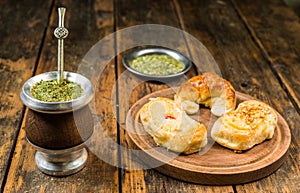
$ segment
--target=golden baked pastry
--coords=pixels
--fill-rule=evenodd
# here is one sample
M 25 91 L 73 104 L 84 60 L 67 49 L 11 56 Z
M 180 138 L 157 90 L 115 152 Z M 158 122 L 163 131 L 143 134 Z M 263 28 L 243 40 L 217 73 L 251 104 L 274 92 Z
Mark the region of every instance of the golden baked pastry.
M 211 111 L 214 115 L 219 116 L 223 115 L 224 113 L 235 109 L 236 105 L 236 98 L 235 91 L 230 82 L 220 77 L 216 74 L 211 72 L 207 72 L 202 75 L 196 76 L 190 79 L 185 83 L 180 86 L 174 98 L 177 103 L 181 104 L 183 108 L 188 114 L 192 114 L 196 113 L 199 109 L 199 104 L 202 104 L 206 106 L 211 108 Z
M 211 133 L 211 137 L 219 144 L 226 147 L 234 150 L 237 152 L 250 149 L 255 145 L 260 143 L 267 139 L 271 139 L 273 136 L 275 128 L 277 124 L 277 115 L 275 111 L 268 105 L 262 102 L 254 100 L 248 100 L 250 101 L 245 101 L 239 104 L 236 110 L 229 112 L 225 114 L 221 117 L 217 119 L 212 128 Z
M 149 102 L 144 105 L 139 112 L 140 118 L 144 128 L 146 132 L 150 134 L 158 145 L 165 147 L 170 150 L 186 154 L 190 154 L 199 151 L 202 147 L 206 145 L 207 141 L 207 136 L 206 127 L 198 122 L 189 117 L 181 107 L 181 106 L 176 103 L 172 100 L 167 98 L 157 97 L 159 98 L 151 98 Z

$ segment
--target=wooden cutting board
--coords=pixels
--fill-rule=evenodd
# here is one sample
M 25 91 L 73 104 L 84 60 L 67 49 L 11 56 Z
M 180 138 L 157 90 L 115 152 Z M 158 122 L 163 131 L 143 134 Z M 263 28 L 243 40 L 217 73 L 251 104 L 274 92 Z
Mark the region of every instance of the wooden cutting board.
M 207 127 L 208 135 L 208 145 L 198 153 L 187 155 L 178 154 L 174 152 L 170 151 L 163 147 L 158 147 L 150 135 L 145 132 L 138 115 L 139 109 L 153 97 L 162 97 L 173 98 L 175 91 L 171 88 L 152 93 L 146 96 L 135 103 L 128 112 L 126 122 L 126 128 L 128 136 L 136 145 L 139 149 L 143 150 L 143 155 L 138 157 L 146 164 L 164 174 L 184 181 L 203 184 L 216 185 L 239 184 L 257 180 L 266 176 L 272 173 L 278 169 L 284 161 L 291 140 L 291 136 L 289 128 L 283 117 L 277 111 L 278 119 L 278 125 L 275 130 L 273 138 L 255 146 L 251 149 L 242 153 L 235 153 L 231 150 L 217 144 L 210 137 L 210 131 L 213 124 L 217 118 L 210 113 L 210 109 L 200 106 L 200 112 L 191 117 L 201 122 Z M 253 99 L 251 96 L 237 92 L 237 104 L 243 101 Z

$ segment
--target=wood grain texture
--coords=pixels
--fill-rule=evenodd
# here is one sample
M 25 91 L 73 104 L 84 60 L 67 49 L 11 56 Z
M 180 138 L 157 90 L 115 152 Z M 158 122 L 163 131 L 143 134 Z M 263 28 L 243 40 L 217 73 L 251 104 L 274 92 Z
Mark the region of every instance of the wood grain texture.
M 93 132 L 95 126 L 93 117 L 90 110 L 88 106 L 84 106 L 84 107 L 76 111 L 67 113 L 59 114 L 50 114 L 37 112 L 29 109 L 26 117 L 26 122 L 25 126 L 26 136 L 29 141 L 36 146 L 46 149 L 64 149 L 74 147 L 79 145 L 83 143 L 90 138 Z
M 150 1 L 136 1 L 132 2 L 126 1 L 119 1 L 116 6 L 117 20 L 117 29 L 122 29 L 127 27 L 131 27 L 135 25 L 149 23 L 155 23 L 175 26 L 179 26 L 176 22 L 176 15 L 170 6 L 172 6 L 172 2 L 166 2 L 166 6 L 161 6 L 160 2 Z M 146 83 L 145 81 L 138 78 L 124 69 L 122 62 L 122 54 L 118 58 L 119 104 L 120 108 L 119 113 L 119 121 L 121 125 L 120 136 L 120 144 L 127 148 L 132 149 L 133 145 L 131 141 L 126 139 L 126 134 L 125 121 L 128 110 L 132 104 L 140 98 L 154 91 L 167 87 L 166 85 L 159 83 Z M 175 188 L 180 183 L 173 181 L 169 181 L 169 183 L 158 183 L 157 178 L 157 172 L 151 170 L 146 171 L 142 170 L 143 164 L 140 166 L 137 158 L 128 153 L 124 152 L 121 156 L 124 170 L 122 170 L 122 192 L 156 192 L 153 190 L 161 190 L 159 191 L 167 190 L 171 187 Z M 136 38 L 134 31 L 117 36 L 117 51 L 122 50 L 131 45 Z M 145 33 L 138 34 L 148 40 L 148 44 L 155 44 L 155 40 L 151 40 L 152 37 L 149 38 L 149 34 L 148 35 L 146 30 Z M 184 44 L 182 37 L 178 42 L 172 41 L 180 48 L 180 43 Z M 169 13 L 169 17 L 163 16 L 159 13 L 163 11 Z M 146 179 L 150 178 L 154 180 L 150 183 Z M 164 176 L 159 176 L 163 179 L 167 178 Z M 156 35 L 154 38 L 159 39 Z M 132 169 L 137 168 L 137 171 Z
M 101 142 L 98 131 L 87 144 L 94 152 L 90 151 L 86 166 L 82 171 L 74 175 L 62 178 L 53 177 L 42 174 L 37 168 L 34 161 L 34 155 L 35 151 L 25 139 L 25 134 L 23 129 L 21 129 L 7 181 L 4 192 L 67 192 L 118 192 L 118 173 L 116 168 L 105 162 L 100 159 L 95 151 L 108 151 L 116 161 L 117 149 L 102 148 L 108 146 Z M 111 1 L 103 1 L 99 0 L 91 1 L 68 1 L 55 1 L 51 14 L 49 26 L 46 35 L 37 69 L 37 74 L 48 71 L 56 70 L 56 60 L 57 40 L 53 37 L 53 32 L 58 23 L 57 8 L 62 5 L 67 8 L 65 21 L 65 25 L 70 33 L 68 37 L 65 41 L 65 70 L 76 72 L 77 68 L 85 54 L 98 40 L 113 32 L 113 5 Z M 105 128 L 104 132 L 116 140 L 116 122 L 109 102 L 111 91 L 106 88 L 114 84 L 114 62 L 113 60 L 102 73 L 102 79 L 97 82 L 92 83 L 98 87 L 95 90 L 95 101 L 93 101 L 99 108 L 93 111 L 97 124 L 101 121 L 102 128 Z M 108 48 L 108 52 L 114 52 L 113 45 Z M 92 66 L 86 66 L 88 71 Z M 24 119 L 28 118 L 26 114 Z
M 286 91 L 293 102 L 296 110 L 294 116 L 288 116 L 292 113 L 288 110 L 285 112 L 290 120 L 289 124 L 294 125 L 298 128 L 299 122 L 299 103 L 299 96 L 300 81 L 299 77 L 291 74 L 300 70 L 299 47 L 299 37 L 300 27 L 299 23 L 300 19 L 293 11 L 286 7 L 284 2 L 280 1 L 265 1 L 261 2 L 255 1 L 250 2 L 246 1 L 244 5 L 237 1 L 232 1 L 255 40 L 275 74 L 281 82 L 282 86 Z M 300 190 L 299 184 L 300 180 L 300 173 L 299 169 L 300 155 L 299 149 L 300 143 L 300 136 L 299 129 L 292 129 L 292 134 L 293 138 L 290 150 L 290 160 L 293 167 L 290 168 L 292 172 L 282 174 L 286 177 L 279 177 L 279 181 L 285 186 L 277 187 L 267 186 L 267 190 L 274 192 L 278 191 L 283 192 L 299 192 Z M 237 187 L 239 191 L 245 191 L 245 189 L 256 189 L 250 186 L 242 187 L 242 186 Z M 263 181 L 262 183 L 258 183 L 257 188 L 260 189 L 266 184 Z M 254 15 L 254 9 L 256 13 Z
M 281 0 L 251 1 L 220 0 L 216 1 L 204 0 L 179 0 L 159 1 L 117 0 L 113 1 L 99 0 L 80 1 L 66 0 L 38 1 L 29 0 L 23 1 L 15 1 L 1 0 L 0 5 L 0 84 L 0 192 L 154 192 L 299 192 L 300 173 L 299 168 L 300 150 L 299 81 L 298 49 L 299 21 Z M 208 65 L 200 61 L 208 61 L 210 70 L 220 70 L 222 76 L 231 82 L 235 89 L 255 97 L 273 106 L 287 121 L 290 127 L 292 140 L 286 161 L 276 172 L 265 178 L 251 183 L 231 186 L 205 186 L 188 183 L 168 177 L 154 170 L 131 170 L 137 165 L 128 160 L 121 150 L 106 139 L 110 139 L 114 144 L 118 142 L 126 148 L 135 148 L 133 143 L 126 139 L 125 120 L 129 108 L 139 99 L 148 94 L 169 87 L 162 83 L 141 81 L 131 74 L 127 74 L 121 62 L 123 52 L 115 59 L 110 57 L 126 47 L 135 37 L 134 32 L 123 36 L 118 35 L 106 42 L 107 48 L 91 54 L 96 61 L 81 61 L 87 51 L 101 39 L 117 30 L 124 29 L 139 24 L 161 24 L 185 30 L 206 46 L 218 64 L 217 69 L 207 55 L 199 54 L 199 49 L 191 45 L 194 41 L 181 34 L 157 38 L 163 42 L 165 37 L 172 39 L 172 44 L 190 57 L 199 61 L 201 65 Z M 78 70 L 92 80 L 96 92 L 93 107 L 93 116 L 97 124 L 97 132 L 88 144 L 90 150 L 87 165 L 82 171 L 74 175 L 62 178 L 53 177 L 42 174 L 37 168 L 34 162 L 35 151 L 25 139 L 24 125 L 28 114 L 18 97 L 22 84 L 33 75 L 56 69 L 57 41 L 52 34 L 57 25 L 57 9 L 60 5 L 67 8 L 65 24 L 70 33 L 65 42 L 65 70 L 74 72 Z M 190 77 L 202 71 L 194 68 L 186 76 Z M 110 163 L 104 162 L 100 155 L 109 155 Z M 122 164 L 123 169 L 112 166 Z M 130 157 L 139 162 L 139 157 Z M 140 37 L 148 37 L 146 32 Z M 104 69 L 101 61 L 106 61 Z M 111 102 L 116 102 L 115 107 Z M 100 76 L 99 70 L 103 70 Z
M 295 102 L 299 113 L 300 107 L 300 80 L 299 76 L 291 76 L 291 73 L 300 70 L 300 60 L 299 56 L 300 44 L 299 36 L 300 30 L 300 18 L 290 9 L 284 5 L 284 1 L 273 1 L 270 0 L 266 1 L 246 1 L 242 3 L 238 1 L 232 1 L 248 29 L 252 34 L 256 43 L 260 48 L 265 57 L 269 62 L 275 73 L 281 80 L 284 88 L 286 88 L 291 97 Z
M 125 169 L 126 170 L 122 170 L 122 192 L 156 192 L 183 191 L 200 192 L 204 191 L 209 192 L 219 192 L 224 191 L 228 192 L 233 191 L 231 186 L 219 187 L 203 187 L 195 184 L 191 184 L 164 176 L 153 170 L 132 170 L 135 168 L 139 168 L 139 156 L 136 157 L 131 154 L 124 154 L 122 157 L 122 163 Z M 152 23 L 170 26 L 180 29 L 180 21 L 178 21 L 175 5 L 172 1 L 162 3 L 161 1 L 119 1 L 116 8 L 117 16 L 117 29 L 124 29 L 124 28 L 143 23 L 144 24 Z M 172 86 L 176 85 L 176 83 L 163 84 L 155 82 L 146 82 L 123 70 L 125 70 L 122 64 L 122 54 L 118 59 L 118 76 L 121 77 L 119 83 L 119 87 L 120 125 L 121 123 L 120 138 L 121 144 L 130 149 L 134 148 L 134 145 L 130 140 L 126 139 L 125 120 L 128 110 L 132 104 L 144 96 L 152 92 Z M 145 34 L 139 34 L 146 39 L 150 36 L 153 40 L 148 40 L 148 44 L 153 43 L 158 39 L 158 43 L 162 43 L 168 39 L 170 44 L 174 46 L 173 49 L 177 49 L 189 56 L 189 51 L 184 37 L 182 33 L 173 33 L 153 35 L 150 31 L 145 30 Z M 129 33 L 122 36 L 117 36 L 117 50 L 123 50 L 127 45 L 131 45 L 132 40 L 136 38 L 134 33 Z M 192 70 L 186 75 L 189 77 L 193 76 L 197 72 Z M 178 80 L 177 83 L 183 82 L 183 80 Z M 135 162 L 129 161 L 131 160 L 129 159 L 137 161 Z
M 19 1 L 14 3 L 5 0 L 0 2 L 1 11 L 0 14 L 0 25 L 2 26 L 0 32 L 0 86 L 0 191 L 4 186 L 4 181 L 9 168 L 10 156 L 12 156 L 14 145 L 18 135 L 24 110 L 23 105 L 19 98 L 20 89 L 23 84 L 33 73 L 38 56 L 39 48 L 43 41 L 44 30 L 47 25 L 47 19 L 51 5 L 51 2 L 41 2 L 29 1 L 23 2 Z M 31 6 L 34 2 L 40 8 L 37 10 Z
M 264 177 L 274 172 L 281 166 L 285 159 L 287 151 L 289 147 L 291 139 L 290 131 L 286 122 L 280 114 L 277 114 L 278 118 L 278 123 L 273 138 L 255 146 L 249 150 L 239 153 L 235 153 L 231 150 L 223 147 L 214 142 L 210 136 L 211 129 L 217 118 L 211 114 L 210 109 L 201 107 L 199 112 L 191 117 L 205 125 L 208 135 L 208 144 L 198 153 L 187 155 L 181 155 L 168 150 L 163 147 L 157 147 L 157 145 L 151 136 L 147 134 L 142 125 L 139 116 L 140 109 L 148 102 L 150 98 L 163 97 L 174 99 L 175 91 L 171 88 L 158 91 L 150 94 L 137 101 L 131 108 L 127 116 L 126 124 L 127 132 L 130 138 L 145 154 L 141 159 L 148 164 L 152 166 L 158 166 L 156 169 L 165 174 L 184 181 L 202 184 L 215 185 L 238 184 L 251 182 Z M 237 104 L 247 100 L 253 99 L 253 97 L 242 93 L 236 92 L 237 100 Z
M 216 60 L 220 67 L 223 77 L 230 81 L 236 90 L 246 93 L 259 99 L 273 106 L 287 121 L 290 127 L 292 135 L 292 140 L 288 155 L 286 162 L 282 165 L 283 170 L 279 170 L 274 174 L 267 178 L 263 179 L 256 183 L 251 183 L 247 186 L 255 192 L 263 190 L 275 192 L 279 192 L 283 189 L 287 191 L 293 191 L 299 181 L 299 172 L 298 168 L 299 152 L 299 125 L 299 115 L 275 76 L 273 72 L 260 49 L 247 31 L 243 22 L 230 1 L 218 1 L 214 3 L 209 1 L 202 1 L 202 6 L 197 6 L 196 1 L 178 1 L 186 31 L 192 34 L 206 45 Z M 290 173 L 284 173 L 286 168 L 290 168 Z M 212 33 L 220 30 L 223 33 Z M 245 186 L 239 186 L 240 190 Z

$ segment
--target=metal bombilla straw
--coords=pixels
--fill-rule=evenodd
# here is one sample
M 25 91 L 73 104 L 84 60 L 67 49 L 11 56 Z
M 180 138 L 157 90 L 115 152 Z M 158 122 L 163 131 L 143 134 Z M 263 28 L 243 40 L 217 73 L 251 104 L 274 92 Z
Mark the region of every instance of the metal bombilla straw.
M 67 37 L 69 32 L 68 31 L 64 26 L 64 20 L 66 8 L 61 7 L 59 8 L 58 9 L 59 23 L 58 27 L 54 30 L 54 34 L 57 39 L 58 37 L 58 58 L 57 56 L 58 72 L 57 79 L 58 83 L 61 83 L 64 79 L 64 38 L 66 38 Z
M 63 71 L 64 63 L 64 50 L 63 39 L 68 36 L 68 31 L 64 26 L 65 8 L 58 8 L 59 25 L 54 32 L 55 37 L 58 38 L 58 71 L 47 72 L 34 76 L 25 82 L 20 93 L 20 97 L 23 103 L 29 108 L 25 125 L 26 137 L 29 143 L 36 149 L 35 160 L 37 166 L 44 174 L 55 176 L 64 176 L 73 174 L 81 170 L 86 164 L 88 153 L 84 143 L 93 135 L 94 127 L 93 116 L 90 109 L 89 104 L 93 98 L 94 92 L 91 82 L 85 77 L 77 73 Z M 83 90 L 81 96 L 73 100 L 57 102 L 49 102 L 38 100 L 32 96 L 31 91 L 32 86 L 41 81 L 46 80 L 55 80 L 56 78 L 58 83 L 62 83 L 64 80 L 79 83 Z

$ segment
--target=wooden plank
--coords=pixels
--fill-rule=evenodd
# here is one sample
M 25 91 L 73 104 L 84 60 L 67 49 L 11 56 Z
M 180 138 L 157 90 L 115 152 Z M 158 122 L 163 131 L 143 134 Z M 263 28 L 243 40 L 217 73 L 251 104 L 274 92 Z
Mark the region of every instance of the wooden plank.
M 118 192 L 118 169 L 100 159 L 97 152 L 90 151 L 86 167 L 80 172 L 70 176 L 60 178 L 48 176 L 40 172 L 37 168 L 34 161 L 34 149 L 25 139 L 25 134 L 23 128 L 19 136 L 4 192 Z M 65 71 L 76 71 L 79 65 L 86 52 L 100 39 L 113 32 L 114 27 L 113 12 L 113 3 L 109 1 L 95 0 L 97 1 L 70 1 L 60 2 L 56 1 L 51 14 L 50 22 L 37 70 L 37 74 L 48 71 L 56 70 L 56 59 L 57 41 L 52 34 L 57 25 L 57 7 L 62 5 L 67 8 L 65 21 L 65 25 L 70 34 L 65 41 Z M 102 123 L 96 122 L 104 128 L 104 132 L 116 141 L 116 134 L 117 128 L 116 123 L 109 101 L 111 92 L 108 88 L 112 87 L 115 81 L 114 70 L 114 61 L 111 61 L 102 73 L 102 77 L 99 81 L 91 77 L 95 86 L 95 98 L 94 102 L 96 107 L 94 116 Z M 102 143 L 99 132 L 101 130 L 95 130 L 96 133 L 88 144 L 92 150 L 109 151 L 116 160 L 117 150 L 106 148 L 106 144 Z M 113 41 L 111 46 L 107 48 L 107 55 L 114 52 Z M 85 63 L 86 70 L 91 70 L 92 64 Z M 84 68 L 80 71 L 85 74 Z
M 135 40 L 141 37 L 147 39 L 146 43 L 149 44 L 159 45 L 164 43 L 168 39 L 168 43 L 174 46 L 173 49 L 177 49 L 185 53 L 189 54 L 184 37 L 182 33 L 171 33 L 166 29 L 157 30 L 157 36 L 150 31 L 155 30 L 157 26 L 150 28 L 142 33 L 137 34 L 136 31 L 141 29 L 137 28 L 131 32 L 128 28 L 138 24 L 152 24 L 152 23 L 175 27 L 180 29 L 180 22 L 178 19 L 175 6 L 172 1 L 167 1 L 163 3 L 155 1 L 119 1 L 116 8 L 117 18 L 117 29 L 124 29 L 130 31 L 127 33 L 122 33 L 117 36 L 117 47 L 118 51 L 129 49 Z M 144 170 L 132 170 L 138 166 L 129 159 L 134 159 L 139 162 L 139 158 L 129 154 L 124 153 L 122 156 L 122 165 L 125 169 L 122 170 L 122 192 L 204 192 L 233 192 L 232 187 L 228 186 L 220 187 L 222 186 L 214 187 L 202 186 L 173 179 L 165 176 L 152 169 Z M 135 145 L 126 137 L 126 129 L 124 124 L 128 110 L 132 104 L 142 97 L 150 93 L 167 87 L 166 84 L 159 84 L 151 82 L 146 82 L 129 73 L 125 69 L 122 64 L 122 57 L 124 53 L 122 53 L 118 58 L 118 78 L 122 80 L 119 81 L 119 106 L 121 130 L 120 137 L 121 145 L 130 149 L 136 149 Z M 192 69 L 186 77 L 190 77 L 196 74 Z
M 248 29 L 252 34 L 256 42 L 262 51 L 267 60 L 269 61 L 272 68 L 284 86 L 289 94 L 295 102 L 298 112 L 300 111 L 300 76 L 290 76 L 295 72 L 299 72 L 300 70 L 299 58 L 300 42 L 299 36 L 300 30 L 300 19 L 292 9 L 287 6 L 283 0 L 271 1 L 273 0 L 263 1 L 255 0 L 257 1 L 232 1 Z
M 291 139 L 289 128 L 283 118 L 278 113 L 278 126 L 275 131 L 273 139 L 267 141 L 239 154 L 215 144 L 206 152 L 202 154 L 181 155 L 177 156 L 171 160 L 167 159 L 173 157 L 174 153 L 168 151 L 163 148 L 156 149 L 148 153 L 149 156 L 141 157 L 142 160 L 150 165 L 157 162 L 162 162 L 166 163 L 158 168 L 160 172 L 178 179 L 180 179 L 191 182 L 213 185 L 239 184 L 244 183 L 262 178 L 272 173 L 280 167 L 284 160 L 282 158 L 289 147 Z M 156 144 L 149 135 L 138 135 L 144 132 L 144 128 L 133 121 L 126 122 L 126 128 L 130 131 L 129 136 L 140 149 L 147 150 L 151 147 L 156 147 Z M 161 97 L 173 98 L 176 92 L 172 89 L 164 89 L 151 94 L 139 100 L 132 108 L 129 112 L 129 116 L 133 117 L 138 114 L 143 105 L 147 103 L 150 98 Z M 211 114 L 211 110 L 206 108 L 201 108 L 200 115 L 192 115 L 193 118 L 198 120 L 205 125 L 209 132 L 211 129 L 211 123 L 207 120 L 216 121 Z M 254 99 L 248 95 L 236 91 L 237 102 L 238 104 L 244 101 Z
M 299 162 L 299 140 L 300 140 L 298 128 L 300 123 L 298 121 L 300 117 L 289 98 L 281 87 L 280 83 L 274 75 L 272 70 L 264 57 L 264 54 L 253 40 L 252 34 L 249 33 L 243 22 L 230 1 L 201 1 L 201 4 L 195 1 L 184 1 L 178 0 L 184 24 L 185 30 L 193 35 L 207 46 L 219 65 L 223 76 L 231 82 L 236 90 L 248 94 L 268 103 L 281 113 L 288 123 L 290 127 L 292 135 L 292 142 L 288 152 L 286 162 L 273 174 L 268 177 L 253 183 L 237 187 L 238 192 L 256 192 L 263 191 L 280 192 L 284 191 L 297 192 L 299 177 L 298 160 Z M 248 4 L 244 4 L 245 8 Z M 298 76 L 294 73 L 293 76 Z
M 19 98 L 20 91 L 23 84 L 33 73 L 35 64 L 38 58 L 38 54 L 43 38 L 45 26 L 47 25 L 48 11 L 51 6 L 51 1 L 45 2 L 40 2 L 30 1 L 22 2 L 20 1 L 12 3 L 5 0 L 0 2 L 1 11 L 0 14 L 0 23 L 2 27 L 0 29 L 0 72 L 1 76 L 0 83 L 0 161 L 0 187 L 1 191 L 4 186 L 6 176 L 10 163 L 10 159 L 19 130 L 21 124 L 21 120 L 24 113 L 23 105 Z M 31 6 L 34 2 L 39 9 L 36 9 Z
M 298 55 L 299 45 L 300 21 L 298 16 L 282 1 L 277 1 L 246 1 L 242 3 L 238 1 L 232 1 L 245 24 L 253 36 L 255 41 L 262 51 L 265 57 L 268 61 L 275 74 L 282 83 L 282 86 L 291 98 L 298 113 L 295 113 L 295 117 L 288 111 L 285 112 L 290 116 L 286 117 L 290 120 L 290 125 L 292 125 L 292 134 L 293 138 L 290 150 L 289 160 L 292 167 L 287 166 L 286 168 L 282 169 L 282 175 L 277 176 L 283 186 L 279 187 L 269 186 L 267 190 L 274 192 L 300 192 L 299 182 L 300 180 L 299 162 L 300 154 L 298 150 L 299 146 L 300 137 L 298 129 L 299 125 L 300 101 L 299 88 L 300 90 L 300 81 L 299 76 L 294 72 L 299 72 L 300 68 Z M 246 188 L 253 189 L 253 186 L 240 186 L 236 188 L 242 192 Z M 256 184 L 256 189 L 262 189 L 265 185 L 265 183 Z M 288 173 L 284 172 L 284 169 L 292 171 Z M 252 13 L 255 9 L 256 14 Z

